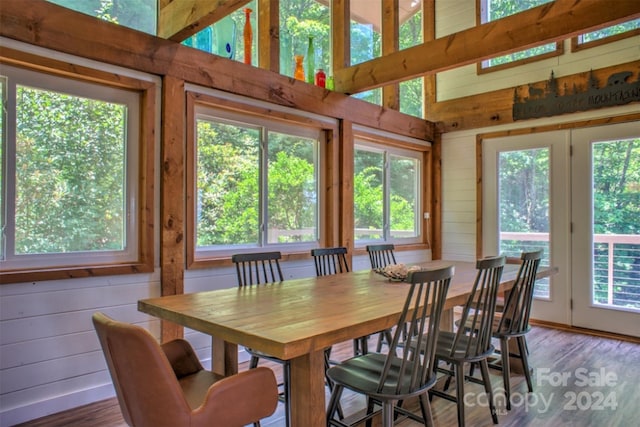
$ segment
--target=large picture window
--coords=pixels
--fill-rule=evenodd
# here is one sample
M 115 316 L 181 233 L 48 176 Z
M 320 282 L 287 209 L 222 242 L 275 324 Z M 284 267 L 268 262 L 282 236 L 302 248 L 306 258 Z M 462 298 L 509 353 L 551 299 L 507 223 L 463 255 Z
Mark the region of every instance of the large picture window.
M 194 215 L 195 249 L 197 259 L 259 247 L 276 246 L 291 248 L 316 246 L 319 239 L 318 212 L 319 142 L 323 132 L 317 129 L 281 123 L 235 113 L 196 106 L 195 209 Z
M 418 242 L 421 235 L 420 218 L 421 203 L 419 190 L 422 164 L 420 152 L 380 146 L 357 140 L 354 155 L 354 210 L 355 240 L 357 245 L 363 245 L 370 242 L 383 241 L 402 243 Z
M 3 110 L 2 119 L 2 166 L 1 183 L 2 225 L 1 266 L 5 273 L 21 271 L 132 263 L 139 262 L 138 208 L 140 164 L 139 157 L 141 102 L 139 92 L 120 89 L 3 65 L 1 70 Z

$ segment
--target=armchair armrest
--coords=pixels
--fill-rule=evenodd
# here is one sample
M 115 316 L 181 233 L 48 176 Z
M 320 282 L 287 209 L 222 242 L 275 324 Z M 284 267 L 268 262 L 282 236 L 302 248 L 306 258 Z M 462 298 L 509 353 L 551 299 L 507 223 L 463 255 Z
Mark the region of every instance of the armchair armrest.
M 271 369 L 264 367 L 257 367 L 223 379 L 212 385 L 209 389 L 202 406 L 195 411 L 200 416 L 216 420 L 216 425 L 225 426 L 237 426 L 250 424 L 273 414 L 275 411 L 278 400 L 278 390 L 275 375 Z
M 178 379 L 191 375 L 203 370 L 203 368 L 198 358 L 190 344 L 185 339 L 176 339 L 163 344 L 161 346 L 166 356 Z

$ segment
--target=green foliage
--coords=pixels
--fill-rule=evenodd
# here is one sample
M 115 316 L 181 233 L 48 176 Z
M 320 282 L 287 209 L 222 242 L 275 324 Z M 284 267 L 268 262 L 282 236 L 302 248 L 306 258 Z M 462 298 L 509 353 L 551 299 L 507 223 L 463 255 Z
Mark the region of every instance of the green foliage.
M 154 35 L 156 34 L 157 18 L 157 0 L 47 0 L 53 3 L 92 16 L 98 17 L 105 20 Z
M 42 90 L 19 87 L 17 97 L 16 185 L 15 254 L 51 253 L 104 250 L 120 250 L 124 248 L 125 206 L 125 128 L 126 110 L 124 106 Z
M 500 227 L 501 231 L 524 232 L 549 232 L 549 149 L 544 149 L 524 150 L 501 153 L 499 159 L 499 167 Z
M 640 138 L 618 141 L 593 144 L 594 232 L 598 234 L 640 234 Z

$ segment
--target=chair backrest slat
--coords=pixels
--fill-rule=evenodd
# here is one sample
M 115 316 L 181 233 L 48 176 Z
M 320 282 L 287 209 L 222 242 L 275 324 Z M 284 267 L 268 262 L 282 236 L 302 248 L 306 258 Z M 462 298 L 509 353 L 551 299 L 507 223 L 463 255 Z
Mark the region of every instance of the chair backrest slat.
M 336 247 L 332 248 L 319 248 L 311 250 L 311 254 L 314 259 L 314 263 L 317 276 L 331 275 L 350 271 L 346 256 L 348 250 L 344 247 Z
M 454 267 L 450 266 L 440 269 L 411 272 L 407 280 L 410 284 L 406 300 L 389 348 L 378 387 L 378 392 L 392 393 L 396 394 L 411 393 L 430 385 L 435 379 L 434 365 L 435 357 L 435 350 L 438 337 L 440 320 L 451 278 L 454 273 Z M 422 349 L 422 357 L 416 357 L 415 351 L 416 347 Z M 405 325 L 412 334 L 404 335 Z
M 236 254 L 232 256 L 232 261 L 236 266 L 238 284 L 240 287 L 258 284 L 279 282 L 284 280 L 281 268 L 279 262 L 281 258 L 281 253 L 277 251 L 272 252 L 248 253 Z
M 393 244 L 380 244 L 378 245 L 368 245 L 366 249 L 369 255 L 371 267 L 373 269 L 383 268 L 391 264 L 396 264 L 396 261 L 394 253 L 395 248 Z
M 503 256 L 478 260 L 476 264 L 477 274 L 469 296 L 463 309 L 457 332 L 451 350 L 451 356 L 456 355 L 460 357 L 471 358 L 481 355 L 491 348 L 492 329 L 498 291 L 504 265 L 507 258 Z
M 500 321 L 496 330 L 498 334 L 518 334 L 526 332 L 529 327 L 529 320 L 537 272 L 542 256 L 543 250 L 529 252 L 523 252 L 521 255 L 521 264 L 514 284 L 508 295 Z

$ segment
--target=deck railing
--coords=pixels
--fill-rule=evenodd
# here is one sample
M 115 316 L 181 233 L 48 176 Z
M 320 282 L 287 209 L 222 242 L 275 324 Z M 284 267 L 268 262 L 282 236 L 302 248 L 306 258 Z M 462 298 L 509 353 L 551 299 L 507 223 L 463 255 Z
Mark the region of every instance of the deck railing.
M 593 238 L 593 264 L 595 285 L 593 299 L 596 304 L 607 305 L 632 309 L 640 311 L 640 235 L 604 234 L 595 234 Z M 502 252 L 510 256 L 518 256 L 520 251 L 541 248 L 545 248 L 545 258 L 543 262 L 548 262 L 548 247 L 549 233 L 503 232 L 500 235 Z

